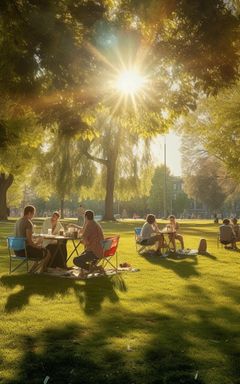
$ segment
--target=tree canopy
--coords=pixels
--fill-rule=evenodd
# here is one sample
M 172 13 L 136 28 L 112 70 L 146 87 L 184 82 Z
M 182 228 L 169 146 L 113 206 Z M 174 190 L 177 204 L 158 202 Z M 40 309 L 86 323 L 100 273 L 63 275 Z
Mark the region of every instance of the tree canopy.
M 123 0 L 119 2 L 107 0 L 100 2 L 93 0 L 44 1 L 26 0 L 2 0 L 0 4 L 0 89 L 4 113 L 0 119 L 0 130 L 1 148 L 7 148 L 12 143 L 31 142 L 23 123 L 30 113 L 35 116 L 35 126 L 39 131 L 48 128 L 57 127 L 57 134 L 77 140 L 91 139 L 97 135 L 104 137 L 104 129 L 99 132 L 90 120 L 101 107 L 109 109 L 113 124 L 112 131 L 118 118 L 124 119 L 123 127 L 139 136 L 149 137 L 157 133 L 165 132 L 178 116 L 195 109 L 198 99 L 216 94 L 223 87 L 231 85 L 238 78 L 239 15 L 233 1 L 215 0 L 170 0 Z M 134 69 L 140 73 L 144 84 L 137 94 L 131 92 L 123 94 L 116 87 L 117 78 L 125 69 Z M 2 155 L 2 168 L 7 168 Z M 15 114 L 10 113 L 13 105 L 15 109 Z M 61 177 L 59 185 L 66 179 Z

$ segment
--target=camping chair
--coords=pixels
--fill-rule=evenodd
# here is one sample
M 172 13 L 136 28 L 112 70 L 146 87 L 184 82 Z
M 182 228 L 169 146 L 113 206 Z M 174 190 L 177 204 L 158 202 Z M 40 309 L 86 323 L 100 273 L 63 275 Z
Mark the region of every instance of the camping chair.
M 27 269 L 27 273 L 28 271 L 28 258 L 26 248 L 26 238 L 14 237 L 9 237 L 8 236 L 7 241 L 9 256 L 9 262 L 10 260 L 9 269 L 9 274 L 10 274 L 15 271 L 24 264 L 26 263 Z M 21 250 L 25 250 L 25 256 L 16 256 L 15 252 L 13 251 L 19 251 Z M 13 269 L 12 265 L 13 260 L 14 261 L 18 261 L 18 263 Z
M 140 243 L 141 239 L 140 236 L 142 227 L 135 227 L 134 230 L 135 237 L 135 241 L 136 251 L 139 253 L 143 252 L 145 250 L 146 252 L 151 250 L 156 245 L 143 245 Z
M 141 247 L 140 242 L 141 227 L 137 227 L 135 228 L 134 229 L 135 241 L 136 251 L 138 252 L 139 247 Z
M 102 258 L 95 260 L 90 263 L 89 273 L 99 272 L 104 273 L 105 267 L 109 264 L 116 272 L 118 268 L 118 264 L 117 249 L 118 245 L 120 236 L 116 235 L 111 237 L 105 238 L 102 242 L 103 250 L 103 254 Z M 115 259 L 115 264 L 114 261 L 114 257 Z
M 120 236 L 116 235 L 111 237 L 106 238 L 102 241 L 103 251 L 103 256 L 100 261 L 103 268 L 105 269 L 105 267 L 109 264 L 113 269 L 117 270 L 118 268 L 118 259 L 117 250 Z M 115 264 L 114 261 L 114 257 L 115 259 Z

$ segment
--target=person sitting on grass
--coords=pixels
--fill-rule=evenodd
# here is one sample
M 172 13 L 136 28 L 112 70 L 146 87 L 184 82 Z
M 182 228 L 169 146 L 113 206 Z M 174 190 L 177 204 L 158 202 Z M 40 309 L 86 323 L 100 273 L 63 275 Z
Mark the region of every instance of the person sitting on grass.
M 81 255 L 74 258 L 73 261 L 74 264 L 79 267 L 86 271 L 89 271 L 89 263 L 90 263 L 103 257 L 103 249 L 102 242 L 104 239 L 103 231 L 99 223 L 94 220 L 94 212 L 88 209 L 85 213 L 85 223 L 83 228 L 73 224 L 72 226 L 76 227 L 81 229 L 81 235 L 82 241 L 84 245 L 84 251 Z
M 181 246 L 181 251 L 185 250 L 184 249 L 184 243 L 183 236 L 178 233 L 179 229 L 179 224 L 176 220 L 175 216 L 174 215 L 170 215 L 169 218 L 169 224 L 167 225 L 167 229 L 173 232 L 168 235 L 169 237 L 169 239 L 173 246 L 173 251 L 176 252 L 176 240 L 178 240 L 180 242 Z
M 224 244 L 226 249 L 227 247 L 230 243 L 231 245 L 231 249 L 237 249 L 236 242 L 236 236 L 233 230 L 233 228 L 231 224 L 229 219 L 225 218 L 223 221 L 223 224 L 219 227 L 220 235 L 220 243 Z
M 17 220 L 15 226 L 15 237 L 21 237 L 26 238 L 26 249 L 29 259 L 35 261 L 32 267 L 29 272 L 35 272 L 37 269 L 40 272 L 45 272 L 49 263 L 50 263 L 52 257 L 50 252 L 39 243 L 33 239 L 33 226 L 32 219 L 36 211 L 34 206 L 28 204 L 24 209 L 23 217 Z M 21 250 L 15 251 L 16 256 L 25 257 L 25 249 Z
M 56 240 L 48 239 L 44 239 L 42 243 L 43 247 L 49 250 L 53 258 L 52 262 L 49 266 L 49 267 L 56 268 L 56 267 L 61 268 L 66 268 L 67 250 L 67 241 L 63 239 L 59 245 Z M 52 229 L 51 230 L 52 235 L 59 235 L 61 230 L 62 231 L 64 232 L 64 228 L 61 223 L 59 219 L 60 219 L 60 213 L 57 211 L 55 211 L 50 218 L 46 218 L 43 223 L 42 227 L 42 231 L 43 235 L 48 233 L 48 229 Z
M 147 214 L 146 221 L 143 226 L 141 230 L 140 237 L 140 244 L 145 246 L 157 244 L 157 248 L 156 253 L 160 255 L 161 255 L 161 248 L 163 248 L 164 244 L 164 238 L 163 234 L 161 234 L 157 224 L 155 215 L 151 214 Z

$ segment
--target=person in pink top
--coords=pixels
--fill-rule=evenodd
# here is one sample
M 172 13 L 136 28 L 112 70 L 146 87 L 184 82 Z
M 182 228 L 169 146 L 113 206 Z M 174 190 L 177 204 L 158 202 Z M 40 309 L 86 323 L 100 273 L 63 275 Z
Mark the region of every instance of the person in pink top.
M 89 268 L 89 263 L 102 257 L 103 255 L 103 251 L 102 242 L 104 238 L 103 232 L 101 227 L 99 223 L 94 220 L 94 212 L 88 209 L 85 213 L 85 223 L 82 229 L 82 241 L 84 245 L 84 251 L 81 255 L 74 258 L 73 263 L 77 266 L 86 270 L 90 269 Z

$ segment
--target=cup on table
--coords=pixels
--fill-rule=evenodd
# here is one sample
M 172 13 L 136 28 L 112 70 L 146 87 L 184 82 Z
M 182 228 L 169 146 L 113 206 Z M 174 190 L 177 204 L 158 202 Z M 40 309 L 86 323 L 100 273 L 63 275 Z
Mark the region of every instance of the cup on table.
M 48 230 L 48 235 L 52 235 L 52 229 L 50 227 Z
M 59 234 L 60 236 L 64 236 L 64 230 L 62 229 L 60 229 Z

